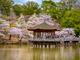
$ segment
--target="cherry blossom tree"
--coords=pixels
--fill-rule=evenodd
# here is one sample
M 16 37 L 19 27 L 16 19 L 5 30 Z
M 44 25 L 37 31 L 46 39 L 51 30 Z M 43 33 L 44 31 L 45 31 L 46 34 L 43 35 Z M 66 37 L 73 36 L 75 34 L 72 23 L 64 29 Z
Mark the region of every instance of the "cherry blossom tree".
M 54 25 L 54 22 L 53 24 L 52 19 L 50 15 L 44 14 L 40 14 L 37 22 L 39 22 L 39 24 L 43 23 L 44 21 L 48 24 L 50 25 Z
M 21 37 L 22 35 L 21 39 L 23 37 L 24 38 L 28 36 L 33 37 L 32 33 L 31 35 L 30 33 L 27 29 L 28 24 L 25 22 L 24 15 L 22 14 L 20 14 L 20 17 L 16 23 L 17 28 L 20 28 L 22 30 L 22 34 Z
M 44 14 L 40 14 L 39 17 L 35 14 L 33 15 L 29 18 L 27 23 L 28 25 L 26 26 L 31 27 L 33 27 L 39 24 L 41 24 L 45 22 L 50 25 L 53 26 L 55 26 L 55 20 L 53 21 L 50 15 Z
M 21 12 L 20 17 L 17 22 L 20 26 L 21 25 L 25 23 L 24 16 Z
M 74 37 L 74 35 L 76 35 L 73 28 L 64 28 L 60 31 L 56 31 L 55 33 L 56 35 L 65 36 L 69 36 L 67 37 L 71 36 Z
M 15 34 L 17 35 L 17 34 L 21 36 L 22 34 L 22 30 L 18 28 L 14 27 L 11 27 L 8 33 L 8 35 L 10 35 L 9 39 L 11 39 L 11 37 L 14 33 Z
M 9 38 L 11 41 L 11 35 L 13 35 L 13 33 L 16 34 L 20 34 L 19 28 L 18 30 L 15 26 L 15 28 L 10 26 L 12 25 L 9 23 L 10 22 L 5 20 L 1 18 L 0 17 L 0 36 L 5 36 L 5 35 L 1 33 L 2 31 L 6 31 L 3 29 L 7 29 L 10 33 L 10 37 Z
M 13 23 L 17 20 L 16 17 L 15 13 L 11 11 L 9 16 L 8 17 L 8 21 Z
M 28 37 L 26 38 L 33 37 L 33 35 L 29 33 L 31 32 L 29 31 L 25 28 L 22 29 L 22 34 L 23 38 L 24 38 Z
M 19 28 L 27 27 L 27 25 L 25 21 L 24 15 L 22 14 L 20 14 L 20 16 L 18 20 L 16 22 L 16 26 Z
M 16 22 L 17 19 L 16 18 L 15 12 L 14 14 L 12 7 L 10 10 L 10 15 L 8 17 L 8 21 L 10 25 Z
M 4 30 L 4 28 L 6 24 L 2 23 L 6 21 L 7 20 L 3 20 L 5 19 L 0 18 L 0 36 L 4 36 L 2 37 L 6 36 L 2 33 Z
M 16 17 L 15 13 L 14 13 L 12 8 L 11 7 L 10 11 L 11 9 L 10 14 L 8 17 L 9 29 L 12 29 L 10 28 L 15 26 L 16 19 L 17 21 Z M 9 39 L 10 41 L 11 39 L 11 33 Z
M 37 23 L 38 18 L 37 14 L 34 13 L 28 20 L 27 23 L 27 27 L 29 28 L 35 26 Z M 38 21 L 38 23 L 39 23 L 39 22 Z

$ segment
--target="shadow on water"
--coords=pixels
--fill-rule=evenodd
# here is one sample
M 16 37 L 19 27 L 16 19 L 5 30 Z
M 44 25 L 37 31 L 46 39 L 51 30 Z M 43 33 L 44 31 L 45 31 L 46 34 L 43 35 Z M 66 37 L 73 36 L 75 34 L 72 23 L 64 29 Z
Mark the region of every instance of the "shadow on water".
M 45 48 L 41 47 L 43 48 L 39 47 L 32 47 L 31 45 L 21 44 L 9 44 L 7 45 L 0 45 L 0 60 L 80 60 L 80 47 L 75 46 L 75 47 L 70 46 L 62 47 L 64 46 L 60 47 L 51 47 L 53 48 L 45 47 L 47 48 L 43 47 Z

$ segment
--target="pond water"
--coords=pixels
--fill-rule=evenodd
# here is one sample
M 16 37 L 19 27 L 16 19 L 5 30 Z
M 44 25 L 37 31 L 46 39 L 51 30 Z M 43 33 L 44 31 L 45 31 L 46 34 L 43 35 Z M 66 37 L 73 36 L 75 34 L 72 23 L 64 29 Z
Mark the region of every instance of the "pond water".
M 68 47 L 70 46 L 66 47 L 57 47 L 47 48 L 33 47 L 29 45 L 19 45 L 15 44 L 17 45 L 0 45 L 0 60 L 80 60 L 80 47 L 75 46 L 77 47 L 70 47 L 72 46 Z

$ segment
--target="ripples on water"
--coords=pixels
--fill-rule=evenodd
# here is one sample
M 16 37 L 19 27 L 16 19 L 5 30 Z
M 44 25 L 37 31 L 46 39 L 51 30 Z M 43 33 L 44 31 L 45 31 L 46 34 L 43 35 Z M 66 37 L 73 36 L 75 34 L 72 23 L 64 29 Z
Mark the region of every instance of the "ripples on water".
M 0 60 L 80 60 L 80 47 L 70 47 L 72 46 L 68 47 L 70 46 L 66 47 L 59 47 L 45 48 L 36 47 L 32 47 L 29 45 L 0 45 Z

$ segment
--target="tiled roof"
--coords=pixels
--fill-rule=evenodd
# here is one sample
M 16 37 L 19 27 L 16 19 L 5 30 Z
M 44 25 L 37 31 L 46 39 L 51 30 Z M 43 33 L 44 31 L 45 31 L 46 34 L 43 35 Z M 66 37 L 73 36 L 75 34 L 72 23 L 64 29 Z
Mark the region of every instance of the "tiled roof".
M 52 25 L 48 25 L 47 23 L 43 23 L 34 27 L 32 27 L 29 29 L 27 29 L 32 31 L 37 29 L 44 30 L 58 30 L 59 32 L 60 28 L 51 26 Z

